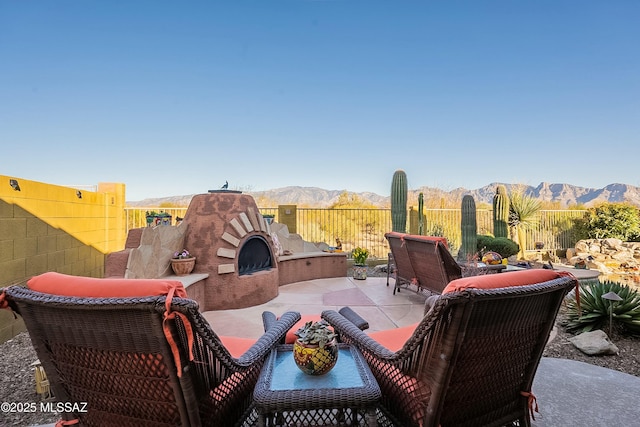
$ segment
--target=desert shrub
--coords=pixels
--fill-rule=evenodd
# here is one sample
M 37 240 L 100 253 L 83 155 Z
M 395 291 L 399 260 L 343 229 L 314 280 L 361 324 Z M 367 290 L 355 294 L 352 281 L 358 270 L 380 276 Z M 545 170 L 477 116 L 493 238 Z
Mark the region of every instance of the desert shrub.
M 487 252 L 492 251 L 500 254 L 503 258 L 507 258 L 518 253 L 519 251 L 519 245 L 512 240 L 504 237 L 496 237 L 485 235 L 478 235 L 477 244 L 478 253 L 482 255 Z
M 482 253 L 487 251 L 490 249 L 486 249 L 487 245 L 489 245 L 494 238 L 493 236 L 489 235 L 478 235 L 477 238 L 477 247 L 478 253 Z
M 575 220 L 575 227 L 578 237 L 582 239 L 593 238 L 597 239 L 610 238 L 616 238 L 625 241 L 636 240 L 640 234 L 640 211 L 634 206 L 623 203 L 604 203 L 600 205 L 589 209 L 583 218 Z
M 640 335 L 640 295 L 637 290 L 632 289 L 628 286 L 615 282 L 606 281 L 602 282 L 589 282 L 580 286 L 580 308 L 576 302 L 575 295 L 567 300 L 568 321 L 566 325 L 568 331 L 579 333 L 603 328 L 609 322 L 611 301 L 602 298 L 602 295 L 612 291 L 621 297 L 623 301 L 613 302 L 613 324 L 629 334 Z

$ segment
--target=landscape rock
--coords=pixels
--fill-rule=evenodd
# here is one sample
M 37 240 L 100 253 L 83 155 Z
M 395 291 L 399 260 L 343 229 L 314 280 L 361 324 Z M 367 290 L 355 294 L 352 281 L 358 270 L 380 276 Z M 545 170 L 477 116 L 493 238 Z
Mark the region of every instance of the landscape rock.
M 640 242 L 624 242 L 619 239 L 608 238 L 606 239 L 587 239 L 578 241 L 573 248 L 568 249 L 566 254 L 569 265 L 585 264 L 587 268 L 597 270 L 604 274 L 619 273 L 634 273 L 640 270 Z
M 617 355 L 619 351 L 618 347 L 612 343 L 604 331 L 600 330 L 592 331 L 583 333 L 568 339 L 574 346 L 587 355 Z
M 374 271 L 379 274 L 382 273 L 386 273 L 387 271 L 387 264 L 381 264 L 374 266 Z
M 308 253 L 328 250 L 329 245 L 323 242 L 315 243 L 304 241 L 300 234 L 290 233 L 287 226 L 284 224 L 278 223 L 274 221 L 271 225 L 271 232 L 275 234 L 284 251 L 291 253 Z
M 614 238 L 607 238 L 601 240 L 600 243 L 601 246 L 614 249 L 617 250 L 621 248 L 622 248 L 622 240 Z

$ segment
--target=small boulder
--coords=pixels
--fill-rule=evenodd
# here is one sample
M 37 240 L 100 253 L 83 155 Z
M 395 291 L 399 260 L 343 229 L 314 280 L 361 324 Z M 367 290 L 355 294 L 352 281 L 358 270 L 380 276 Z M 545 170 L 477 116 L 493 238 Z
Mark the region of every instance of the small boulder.
M 613 355 L 618 354 L 619 350 L 609 339 L 605 332 L 601 330 L 592 331 L 583 333 L 569 339 L 569 340 L 574 346 L 587 355 Z
M 622 247 L 622 240 L 614 238 L 605 238 L 600 241 L 600 244 L 604 247 L 611 248 L 617 250 L 621 249 Z
M 379 273 L 386 273 L 387 271 L 387 264 L 379 264 L 374 267 L 374 272 Z

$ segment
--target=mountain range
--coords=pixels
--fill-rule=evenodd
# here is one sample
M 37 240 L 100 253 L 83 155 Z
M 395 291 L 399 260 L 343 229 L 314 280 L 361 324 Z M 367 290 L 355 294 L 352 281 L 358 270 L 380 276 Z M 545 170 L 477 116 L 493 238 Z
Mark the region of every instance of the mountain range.
M 528 195 L 546 202 L 550 202 L 561 208 L 572 206 L 581 206 L 588 207 L 604 202 L 626 202 L 640 207 L 640 187 L 616 183 L 598 189 L 582 187 L 568 184 L 542 182 L 536 187 L 519 184 L 504 184 L 509 193 L 516 189 L 521 189 Z M 349 190 L 330 190 L 314 187 L 289 186 L 281 188 L 263 191 L 245 191 L 245 193 L 252 195 L 260 207 L 274 207 L 280 204 L 295 204 L 302 207 L 329 207 L 338 200 L 339 196 Z M 491 204 L 497 186 L 501 183 L 492 183 L 474 190 L 459 188 L 448 191 L 436 188 L 425 187 L 409 190 L 408 195 L 408 205 L 416 205 L 419 192 L 424 193 L 425 207 L 454 206 L 461 200 L 463 195 L 468 194 L 473 196 L 477 204 L 482 203 Z M 159 198 L 151 198 L 138 201 L 128 201 L 127 205 L 133 207 L 151 207 L 169 204 L 176 206 L 187 206 L 194 194 Z M 356 195 L 362 200 L 372 205 L 380 207 L 390 207 L 390 197 L 368 192 L 355 193 L 348 192 Z

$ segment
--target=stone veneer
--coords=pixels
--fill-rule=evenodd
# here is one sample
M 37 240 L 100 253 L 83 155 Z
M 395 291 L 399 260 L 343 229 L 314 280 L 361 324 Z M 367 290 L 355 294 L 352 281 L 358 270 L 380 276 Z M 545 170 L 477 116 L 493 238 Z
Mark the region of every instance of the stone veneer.
M 173 274 L 170 264 L 170 261 L 176 251 L 180 251 L 185 247 L 184 242 L 186 227 L 181 224 L 177 226 L 165 226 L 147 227 L 142 229 L 138 247 L 135 247 L 129 250 L 128 260 L 125 277 L 134 279 L 149 278 L 154 279 Z M 107 262 L 107 266 L 110 266 L 110 262 Z M 135 231 L 131 229 L 130 234 Z

